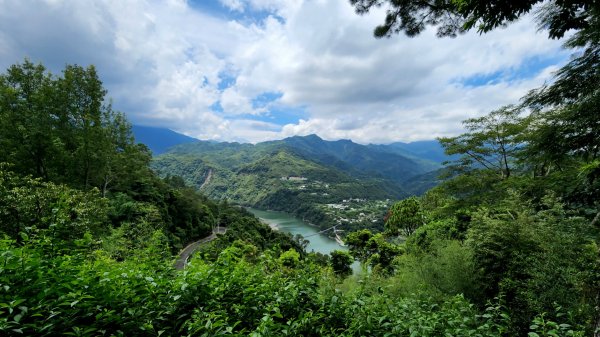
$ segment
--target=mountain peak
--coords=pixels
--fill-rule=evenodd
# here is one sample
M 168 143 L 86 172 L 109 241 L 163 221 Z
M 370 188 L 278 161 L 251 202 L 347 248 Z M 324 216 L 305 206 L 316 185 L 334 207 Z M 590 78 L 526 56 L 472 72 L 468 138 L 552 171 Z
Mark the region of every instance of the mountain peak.
M 166 128 L 154 127 L 138 125 L 132 125 L 132 132 L 137 143 L 138 142 L 147 145 L 154 155 L 157 155 L 165 152 L 170 148 L 176 145 L 190 143 L 200 142 L 199 140 L 176 132 Z
M 323 139 L 316 134 L 308 134 L 310 135 L 302 136 L 298 136 L 298 135 L 290 137 L 288 138 L 295 139 L 300 139 L 311 140 L 315 140 L 322 141 Z

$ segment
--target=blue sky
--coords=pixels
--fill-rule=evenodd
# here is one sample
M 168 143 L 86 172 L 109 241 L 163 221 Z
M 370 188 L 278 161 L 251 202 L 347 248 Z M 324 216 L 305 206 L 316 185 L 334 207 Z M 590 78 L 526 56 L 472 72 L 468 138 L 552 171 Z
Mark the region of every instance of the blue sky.
M 549 67 L 564 63 L 566 59 L 565 55 L 559 54 L 552 54 L 550 55 L 536 55 L 536 56 L 523 59 L 522 62 L 513 67 L 509 67 L 497 70 L 491 73 L 479 73 L 466 78 L 458 78 L 455 82 L 467 87 L 477 87 L 502 83 L 503 82 L 517 82 L 533 78 L 537 76 Z
M 261 9 L 246 5 L 241 1 L 230 1 L 208 0 L 193 0 L 188 2 L 191 9 L 206 13 L 212 16 L 218 17 L 224 20 L 229 21 L 233 20 L 241 22 L 247 25 L 250 24 L 256 24 L 260 25 L 264 20 L 270 16 L 273 16 L 279 20 L 285 20 L 268 9 Z M 242 8 L 238 9 L 232 8 L 232 3 L 238 3 Z
M 350 139 L 362 143 L 382 143 L 430 139 L 462 133 L 461 120 L 483 115 L 503 105 L 516 103 L 522 95 L 550 80 L 553 72 L 568 59 L 569 53 L 561 48 L 562 41 L 548 40 L 545 32 L 539 32 L 530 17 L 484 35 L 471 32 L 453 39 L 438 39 L 432 30 L 412 39 L 401 35 L 379 40 L 372 37 L 372 29 L 384 19 L 384 9 L 359 17 L 346 0 L 167 0 L 95 1 L 42 0 L 36 1 L 0 0 L 0 65 L 3 69 L 26 58 L 42 63 L 56 74 L 69 63 L 96 66 L 116 109 L 125 112 L 135 124 L 166 127 L 200 139 L 254 142 L 315 133 L 326 139 Z

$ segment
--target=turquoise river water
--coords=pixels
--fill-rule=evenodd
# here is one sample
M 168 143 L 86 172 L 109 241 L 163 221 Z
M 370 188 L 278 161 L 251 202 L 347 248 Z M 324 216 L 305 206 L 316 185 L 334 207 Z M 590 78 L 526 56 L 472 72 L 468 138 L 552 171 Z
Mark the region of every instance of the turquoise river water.
M 293 235 L 300 234 L 307 239 L 309 243 L 306 249 L 308 252 L 313 251 L 328 254 L 334 250 L 347 250 L 347 248 L 340 245 L 334 240 L 322 234 L 317 234 L 319 229 L 285 212 L 269 211 L 248 208 L 246 209 L 265 222 L 281 231 L 289 233 Z

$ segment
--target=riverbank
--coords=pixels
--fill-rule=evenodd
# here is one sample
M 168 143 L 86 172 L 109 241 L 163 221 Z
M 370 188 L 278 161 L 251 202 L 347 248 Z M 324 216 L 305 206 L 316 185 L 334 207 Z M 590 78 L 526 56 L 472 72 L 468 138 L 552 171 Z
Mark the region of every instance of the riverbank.
M 259 217 L 259 221 L 264 224 L 269 226 L 272 230 L 274 230 L 278 231 L 279 229 L 278 225 L 275 223 L 270 223 L 265 220 L 266 219 L 260 218 Z
M 340 245 L 335 239 L 319 233 L 319 227 L 312 225 L 288 213 L 276 211 L 267 211 L 250 208 L 245 208 L 256 216 L 262 221 L 274 229 L 289 233 L 294 236 L 299 234 L 306 238 L 309 242 L 309 243 L 306 249 L 308 252 L 313 251 L 324 254 L 328 254 L 335 250 L 347 250 L 346 247 Z

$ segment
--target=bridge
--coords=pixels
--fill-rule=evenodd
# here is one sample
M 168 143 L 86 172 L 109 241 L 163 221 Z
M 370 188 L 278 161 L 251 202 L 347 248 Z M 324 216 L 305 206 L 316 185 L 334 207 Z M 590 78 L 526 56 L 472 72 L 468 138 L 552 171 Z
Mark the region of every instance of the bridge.
M 309 235 L 304 237 L 305 238 L 307 238 L 321 234 L 322 234 L 328 231 L 333 230 L 335 236 L 335 240 L 342 246 L 345 246 L 345 244 L 341 238 L 340 237 L 338 233 L 344 231 L 342 230 L 338 230 L 336 227 L 340 225 L 335 225 L 320 231 L 314 234 Z

